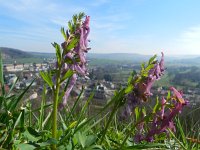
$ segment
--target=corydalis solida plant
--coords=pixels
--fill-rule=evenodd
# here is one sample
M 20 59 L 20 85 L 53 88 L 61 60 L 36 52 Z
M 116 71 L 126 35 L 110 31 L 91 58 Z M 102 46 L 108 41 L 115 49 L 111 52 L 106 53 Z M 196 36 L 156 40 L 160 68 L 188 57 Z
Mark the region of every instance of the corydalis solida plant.
M 177 131 L 176 130 L 173 120 L 176 116 L 180 113 L 184 106 L 188 104 L 188 101 L 183 99 L 183 95 L 182 92 L 180 92 L 173 87 L 170 88 L 170 89 L 173 93 L 173 95 L 166 99 L 163 97 L 159 105 L 155 105 L 154 111 L 152 114 L 152 120 L 151 122 L 148 118 L 146 121 L 140 123 L 138 127 L 139 128 L 138 132 L 135 136 L 135 140 L 136 142 L 140 142 L 144 140 L 150 142 L 154 141 L 156 135 L 160 135 L 161 133 L 165 133 L 168 135 L 169 135 L 168 131 L 169 129 L 173 132 Z M 145 124 L 147 128 L 148 126 L 148 130 L 145 132 L 143 129 Z
M 84 21 L 81 20 L 85 17 L 84 13 L 79 13 L 78 15 L 74 15 L 72 21 L 68 21 L 68 30 L 65 31 L 64 28 L 61 28 L 61 32 L 65 40 L 61 45 L 61 46 L 58 44 L 54 42 L 52 45 L 55 47 L 57 60 L 54 69 L 49 72 L 41 72 L 40 74 L 46 83 L 52 88 L 53 94 L 53 109 L 52 116 L 53 120 L 52 127 L 52 138 L 56 139 L 57 137 L 57 125 L 58 105 L 59 101 L 62 101 L 61 106 L 62 109 L 66 104 L 71 91 L 75 84 L 77 79 L 77 76 L 80 75 L 86 77 L 88 73 L 87 72 L 86 64 L 87 65 L 86 57 L 85 53 L 87 53 L 89 49 L 88 46 L 88 37 L 90 30 L 89 24 L 90 20 L 90 16 L 86 16 Z M 64 92 L 60 92 L 61 85 L 65 84 Z M 52 149 L 56 149 L 56 144 L 52 145 Z M 62 97 L 63 101 L 59 99 Z M 67 80 L 69 82 L 64 82 Z
M 87 15 L 85 21 L 81 24 L 78 23 L 78 25 L 74 31 L 74 33 L 70 34 L 67 31 L 67 35 L 70 37 L 74 37 L 73 36 L 77 37 L 78 41 L 75 47 L 69 51 L 67 50 L 64 54 L 64 62 L 63 66 L 64 66 L 62 70 L 62 74 L 65 74 L 68 70 L 72 70 L 74 73 L 71 78 L 68 86 L 65 92 L 63 99 L 62 106 L 65 106 L 67 102 L 67 100 L 74 85 L 75 85 L 77 78 L 77 74 L 78 74 L 87 78 L 88 72 L 86 67 L 87 63 L 86 58 L 86 54 L 90 48 L 88 48 L 88 37 L 90 30 L 89 24 L 90 20 L 90 17 L 88 16 Z M 68 46 L 70 42 L 74 42 L 73 41 L 69 39 L 67 40 L 61 44 L 63 49 L 68 49 Z
M 148 65 L 142 64 L 141 70 L 139 74 L 134 74 L 129 78 L 128 85 L 126 89 L 127 95 L 126 94 L 127 103 L 124 112 L 123 117 L 128 117 L 126 116 L 132 114 L 133 110 L 135 109 L 136 122 L 134 126 L 137 127 L 137 131 L 134 137 L 135 142 L 147 141 L 150 142 L 154 141 L 156 135 L 160 135 L 162 133 L 166 133 L 169 137 L 168 128 L 175 133 L 175 126 L 173 120 L 178 113 L 180 113 L 183 107 L 188 104 L 188 101 L 184 100 L 182 96 L 182 92 L 180 92 L 173 87 L 169 88 L 173 92 L 173 96 L 170 96 L 167 100 L 163 97 L 160 103 L 159 100 L 151 113 L 146 114 L 145 107 L 140 110 L 139 105 L 140 103 L 145 102 L 152 96 L 151 89 L 156 80 L 159 80 L 164 73 L 164 55 L 162 52 L 162 56 L 160 61 L 155 60 L 156 56 L 154 56 L 149 60 Z M 138 112 L 141 119 L 142 120 L 138 120 Z
M 127 115 L 132 113 L 133 109 L 142 102 L 146 102 L 153 94 L 151 93 L 151 89 L 156 80 L 159 80 L 164 73 L 164 54 L 162 51 L 162 56 L 160 61 L 155 60 L 156 56 L 156 55 L 151 58 L 148 63 L 146 67 L 144 63 L 143 63 L 141 67 L 141 70 L 139 74 L 134 74 L 129 78 L 128 85 L 126 93 L 127 93 L 126 97 L 127 101 L 127 104 L 125 108 L 124 115 L 127 116 Z

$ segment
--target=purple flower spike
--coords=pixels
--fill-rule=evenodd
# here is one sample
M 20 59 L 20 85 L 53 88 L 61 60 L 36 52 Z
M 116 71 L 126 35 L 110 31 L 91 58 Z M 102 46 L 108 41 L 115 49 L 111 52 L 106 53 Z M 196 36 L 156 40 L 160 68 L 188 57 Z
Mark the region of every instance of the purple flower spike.
M 165 107 L 166 101 L 164 97 L 162 97 L 161 105 L 161 109 L 160 113 L 161 119 L 163 119 L 165 110 Z
M 161 108 L 160 112 L 157 112 L 158 115 L 155 115 L 153 120 L 154 120 L 152 124 L 151 128 L 148 132 L 145 138 L 140 141 L 144 140 L 149 141 L 149 139 L 153 139 L 156 134 L 160 134 L 164 132 L 168 134 L 167 128 L 174 132 L 176 131 L 176 129 L 173 122 L 173 118 L 181 111 L 184 105 L 186 105 L 187 101 L 185 101 L 182 97 L 182 93 L 178 92 L 179 91 L 174 88 L 175 87 L 171 87 L 170 90 L 173 91 L 174 95 L 171 98 L 173 106 L 174 105 L 173 107 L 168 109 L 168 111 L 165 111 L 165 109 L 167 109 L 165 105 L 166 105 L 166 101 L 163 97 L 161 103 Z
M 75 32 L 75 34 L 80 36 L 80 38 L 78 44 L 71 50 L 67 52 L 66 53 L 64 57 L 65 61 L 70 60 L 70 62 L 66 64 L 64 64 L 62 70 L 62 74 L 64 75 L 69 69 L 74 71 L 74 73 L 70 80 L 70 82 L 63 98 L 63 101 L 62 106 L 63 108 L 66 104 L 70 94 L 75 84 L 77 79 L 77 75 L 87 77 L 88 74 L 86 66 L 87 64 L 86 58 L 86 54 L 85 54 L 90 48 L 86 47 L 88 46 L 88 38 L 87 40 L 90 30 L 89 24 L 90 20 L 90 17 L 88 16 L 87 15 L 85 20 Z M 63 49 L 67 46 L 65 41 L 62 45 Z M 77 56 L 78 58 L 81 61 L 77 61 Z
M 182 93 L 178 92 L 174 87 L 170 87 L 170 90 L 174 92 L 174 96 L 179 100 L 179 102 L 183 104 L 184 103 L 185 103 L 184 99 L 182 97 Z
M 77 79 L 77 75 L 75 74 L 73 74 L 71 78 L 70 82 L 68 86 L 64 96 L 63 99 L 63 105 L 65 106 L 67 103 L 67 101 L 71 91 L 72 91 L 72 87 L 73 88 L 75 84 Z
M 163 75 L 164 69 L 164 55 L 162 52 L 162 56 L 160 62 L 153 62 L 151 63 L 155 66 L 153 68 L 149 70 L 147 78 L 145 75 L 145 78 L 141 81 L 133 85 L 134 88 L 132 92 L 128 94 L 127 95 L 128 107 L 126 106 L 125 110 L 123 111 L 127 111 L 131 109 L 131 113 L 133 109 L 133 108 L 142 102 L 146 102 L 149 98 L 149 97 L 153 95 L 151 92 L 151 89 L 156 80 L 161 79 L 159 78 Z M 124 114 L 130 114 L 130 112 L 128 112 Z M 136 79 L 138 77 L 137 75 Z
M 149 96 L 153 95 L 150 91 L 153 85 L 156 80 L 156 76 L 152 76 L 154 77 L 149 77 L 147 82 L 146 89 L 144 93 L 145 93 L 145 95 Z

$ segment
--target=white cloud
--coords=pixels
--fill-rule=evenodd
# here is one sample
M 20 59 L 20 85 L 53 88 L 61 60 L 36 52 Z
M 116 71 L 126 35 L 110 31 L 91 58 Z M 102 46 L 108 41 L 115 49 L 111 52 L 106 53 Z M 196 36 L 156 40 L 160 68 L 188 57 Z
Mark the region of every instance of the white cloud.
M 188 29 L 182 33 L 180 41 L 181 40 L 185 42 L 197 41 L 198 40 L 199 42 L 200 38 L 200 26 L 195 26 L 197 27 L 192 27 Z
M 175 40 L 174 46 L 176 46 L 179 50 L 181 52 L 184 54 L 188 54 L 186 53 L 193 54 L 200 54 L 200 25 L 198 26 L 191 27 L 182 32 L 179 37 Z
M 25 44 L 27 49 L 28 46 L 33 50 L 39 50 L 41 46 L 41 42 L 38 44 L 35 43 L 42 41 L 45 46 L 42 46 L 43 48 L 46 47 L 43 51 L 51 49 L 51 42 L 56 41 L 61 41 L 60 28 L 62 26 L 66 26 L 68 21 L 74 13 L 87 10 L 86 8 L 81 6 L 70 4 L 70 7 L 68 7 L 68 2 L 59 3 L 53 2 L 49 0 L 12 0 L 6 1 L 0 0 L 0 9 L 5 10 L 5 14 L 14 20 L 18 22 L 19 29 L 12 25 L 7 26 L 6 24 L 2 23 L 0 28 L 1 38 L 3 35 L 4 39 L 0 41 L 0 45 L 9 46 L 20 48 Z M 34 43 L 34 46 L 30 45 Z M 30 42 L 28 43 L 25 42 Z

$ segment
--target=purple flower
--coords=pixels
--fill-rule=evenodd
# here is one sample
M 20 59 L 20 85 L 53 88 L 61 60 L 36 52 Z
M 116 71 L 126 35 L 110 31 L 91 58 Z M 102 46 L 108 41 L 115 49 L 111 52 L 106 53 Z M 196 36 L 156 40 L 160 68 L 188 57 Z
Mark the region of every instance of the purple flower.
M 77 74 L 73 74 L 71 78 L 68 86 L 64 96 L 63 99 L 63 106 L 64 106 L 67 104 L 67 100 L 69 96 L 71 91 L 72 91 L 72 89 L 74 86 L 76 82 L 77 78 Z
M 162 97 L 161 103 L 161 107 L 160 116 L 162 120 L 164 117 L 165 109 L 166 101 L 164 97 Z
M 162 56 L 160 62 L 156 62 L 156 63 L 153 68 L 149 70 L 148 75 L 147 77 L 146 77 L 141 81 L 133 85 L 134 88 L 132 92 L 127 94 L 126 98 L 127 100 L 127 105 L 125 107 L 123 114 L 131 114 L 132 111 L 135 107 L 136 106 L 142 102 L 146 102 L 151 95 L 152 97 L 151 89 L 156 80 L 161 79 L 159 78 L 163 75 L 164 69 L 164 55 L 162 52 Z M 137 75 L 136 80 L 138 77 Z
M 88 46 L 88 37 L 90 30 L 89 24 L 90 20 L 90 16 L 86 16 L 86 18 L 84 22 L 82 23 L 75 33 L 79 35 L 80 37 L 78 44 L 71 50 L 66 53 L 64 57 L 65 60 L 70 60 L 70 63 L 66 64 L 65 62 L 62 69 L 62 74 L 65 74 L 66 71 L 70 69 L 74 71 L 74 73 L 70 80 L 69 86 L 67 87 L 63 100 L 62 106 L 65 106 L 69 97 L 70 93 L 72 90 L 76 82 L 77 78 L 78 75 L 83 76 L 87 78 L 88 73 L 87 71 L 86 64 L 87 66 L 86 55 L 85 53 L 91 48 L 86 47 Z M 65 49 L 66 43 L 65 41 L 62 45 L 63 49 Z M 77 61 L 77 57 L 78 57 L 80 61 Z
M 173 87 L 172 87 L 169 89 L 173 92 L 173 96 L 171 98 L 172 105 L 175 105 L 171 107 L 173 108 L 168 108 L 168 109 L 166 112 L 165 109 L 167 109 L 166 105 L 166 101 L 163 97 L 161 103 L 161 108 L 159 112 L 156 112 L 156 114 L 154 116 L 152 124 L 150 129 L 146 135 L 141 141 L 144 140 L 149 141 L 149 139 L 154 139 L 154 136 L 160 134 L 164 132 L 167 134 L 168 134 L 168 130 L 166 129 L 169 129 L 174 132 L 176 131 L 173 121 L 173 120 L 177 114 L 181 111 L 185 104 L 186 106 L 187 102 L 187 101 L 184 100 L 181 93 L 178 91 Z
M 150 96 L 153 95 L 150 91 L 153 85 L 156 80 L 156 76 L 152 76 L 151 78 L 151 76 L 147 79 L 147 83 L 145 84 L 146 88 L 144 93 L 146 96 Z
M 152 87 L 156 80 L 161 79 L 159 78 L 163 75 L 164 69 L 164 55 L 162 52 L 162 56 L 160 62 L 158 62 L 154 65 L 154 69 L 153 67 L 149 72 L 148 76 L 144 81 L 143 83 L 139 83 L 138 87 L 137 85 L 139 95 L 142 95 L 143 99 L 144 100 L 145 100 L 150 96 L 152 95 L 151 90 Z

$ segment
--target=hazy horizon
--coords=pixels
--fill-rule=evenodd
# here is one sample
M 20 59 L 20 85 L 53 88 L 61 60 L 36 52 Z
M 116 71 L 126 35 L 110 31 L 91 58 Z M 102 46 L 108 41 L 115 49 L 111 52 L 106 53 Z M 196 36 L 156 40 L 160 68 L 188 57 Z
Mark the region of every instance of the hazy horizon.
M 55 53 L 51 43 L 54 42 L 62 43 L 63 39 L 60 33 L 60 27 L 65 27 L 73 14 L 83 12 L 91 16 L 91 32 L 89 37 L 91 40 L 90 46 L 92 49 L 89 53 L 134 53 L 148 55 L 158 54 L 159 56 L 162 50 L 167 56 L 186 55 L 200 55 L 200 22 L 199 18 L 200 10 L 200 1 L 196 0 L 190 1 L 186 0 L 178 1 L 169 0 L 165 1 L 154 0 L 150 1 L 146 0 L 128 0 L 122 2 L 118 0 L 114 1 L 108 0 L 88 0 L 87 2 L 79 0 L 75 1 L 70 0 L 66 1 L 59 0 L 55 2 L 48 0 L 14 0 L 6 1 L 0 0 L 0 47 L 9 47 L 27 51 L 50 53 Z
M 95 54 L 100 55 L 105 55 L 120 54 L 127 54 L 138 55 L 142 55 L 150 57 L 156 54 L 156 55 L 161 56 L 161 53 L 144 54 L 138 53 L 129 53 L 123 52 L 125 53 L 117 52 L 119 53 L 114 52 L 102 53 L 92 51 L 88 53 L 85 55 L 90 55 L 94 54 L 95 56 Z M 177 53 L 176 55 L 172 54 L 166 54 L 165 52 L 165 56 L 170 57 L 174 57 L 172 58 L 176 57 L 187 58 L 191 58 L 200 57 L 200 54 L 195 54 L 191 55 L 193 54 L 188 55 L 180 54 L 178 55 Z M 12 47 L 0 47 L 0 51 L 1 49 L 2 48 L 9 48 L 19 50 L 26 52 L 35 53 L 42 53 L 51 54 L 55 54 L 55 52 L 51 52 L 43 51 L 45 52 L 41 51 L 28 51 L 20 49 L 17 49 L 13 47 L 11 48 Z

